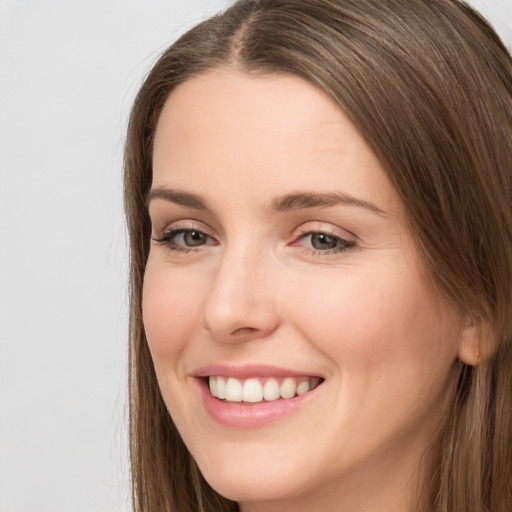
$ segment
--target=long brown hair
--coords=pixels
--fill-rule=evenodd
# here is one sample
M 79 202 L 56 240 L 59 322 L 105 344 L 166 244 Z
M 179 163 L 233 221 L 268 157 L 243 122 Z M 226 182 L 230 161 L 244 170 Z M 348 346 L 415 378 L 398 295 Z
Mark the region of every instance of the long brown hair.
M 421 494 L 421 509 L 442 512 L 510 512 L 512 508 L 512 59 L 488 23 L 466 5 L 455 0 L 240 0 L 225 12 L 196 26 L 165 51 L 147 77 L 135 101 L 129 125 L 125 162 L 125 199 L 131 247 L 130 385 L 130 434 L 134 509 L 138 512 L 236 511 L 238 505 L 216 494 L 203 479 L 183 443 L 161 398 L 142 324 L 141 299 L 144 270 L 149 249 L 150 227 L 145 201 L 152 179 L 152 144 L 157 120 L 166 99 L 177 85 L 211 68 L 228 65 L 252 73 L 291 73 L 319 86 L 336 100 L 370 144 L 403 201 L 417 245 L 431 275 L 440 289 L 469 314 L 485 335 L 480 364 L 473 367 L 460 363 L 456 392 L 436 443 Z

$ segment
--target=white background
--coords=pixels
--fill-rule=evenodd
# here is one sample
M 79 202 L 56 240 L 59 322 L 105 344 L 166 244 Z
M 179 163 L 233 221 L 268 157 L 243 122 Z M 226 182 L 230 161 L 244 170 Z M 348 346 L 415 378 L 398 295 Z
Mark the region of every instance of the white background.
M 163 48 L 186 28 L 226 6 L 229 0 L 0 0 L 0 512 L 124 512 L 129 510 L 129 483 L 126 438 L 126 330 L 127 316 L 126 274 L 127 258 L 121 194 L 121 156 L 127 114 L 140 81 Z M 493 20 L 512 48 L 512 0 L 474 0 Z

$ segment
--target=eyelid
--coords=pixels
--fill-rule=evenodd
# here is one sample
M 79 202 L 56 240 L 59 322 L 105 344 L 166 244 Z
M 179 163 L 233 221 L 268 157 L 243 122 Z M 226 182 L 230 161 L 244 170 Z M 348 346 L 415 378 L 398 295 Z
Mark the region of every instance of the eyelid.
M 326 255 L 344 252 L 356 246 L 357 237 L 352 233 L 328 222 L 316 221 L 305 222 L 295 229 L 291 239 L 288 243 L 289 246 L 301 248 L 305 252 L 317 255 Z M 199 251 L 206 246 L 220 245 L 217 235 L 212 233 L 211 228 L 200 221 L 193 219 L 181 219 L 169 223 L 163 228 L 152 234 L 152 240 L 174 251 L 191 252 Z M 315 242 L 311 241 L 310 246 L 303 245 L 301 241 L 312 235 L 325 235 L 338 241 L 337 245 L 331 248 L 327 247 L 321 248 L 315 247 Z M 208 239 L 204 242 L 196 246 L 178 242 L 176 238 L 183 234 L 192 231 L 196 231 L 204 235 Z
M 159 238 L 173 231 L 189 231 L 187 230 L 199 231 L 203 233 L 213 239 L 216 239 L 216 237 L 212 230 L 206 225 L 202 222 L 194 219 L 185 219 L 183 220 L 179 220 L 167 223 L 161 228 L 157 229 L 153 225 L 153 236 L 157 236 Z
M 357 247 L 356 238 L 353 234 L 336 226 L 322 222 L 316 222 L 312 223 L 305 223 L 298 228 L 299 234 L 295 233 L 290 246 L 296 247 L 302 251 L 307 255 L 311 255 L 321 257 L 331 257 L 345 253 Z M 337 244 L 333 247 L 328 247 L 320 249 L 314 247 L 314 243 L 312 239 L 310 240 L 309 247 L 300 243 L 310 237 L 315 235 L 325 235 L 333 239 Z
M 153 238 L 154 241 L 159 242 L 169 242 L 173 238 L 181 234 L 185 234 L 191 232 L 199 233 L 204 236 L 208 239 L 213 240 L 215 244 L 202 244 L 205 245 L 216 245 L 216 242 L 212 237 L 203 231 L 198 229 L 192 228 L 173 228 L 165 231 L 158 236 Z
M 340 228 L 337 226 L 330 223 L 319 221 L 315 221 L 311 222 L 307 222 L 302 224 L 297 228 L 298 234 L 293 234 L 295 240 L 302 236 L 313 233 L 322 233 L 355 243 L 358 238 L 355 234 L 345 229 Z
M 157 230 L 157 232 L 152 234 L 152 240 L 169 251 L 175 254 L 184 253 L 196 253 L 202 250 L 206 246 L 214 246 L 219 244 L 211 229 L 200 221 L 189 219 L 184 219 L 169 223 L 162 228 Z M 187 245 L 179 242 L 175 239 L 182 234 L 192 231 L 198 232 L 204 235 L 207 239 L 205 243 L 197 245 Z M 154 225 L 152 230 L 155 231 Z

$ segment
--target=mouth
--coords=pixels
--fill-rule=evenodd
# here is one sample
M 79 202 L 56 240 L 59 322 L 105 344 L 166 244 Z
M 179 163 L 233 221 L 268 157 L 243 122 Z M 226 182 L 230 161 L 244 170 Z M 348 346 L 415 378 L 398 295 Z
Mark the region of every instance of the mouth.
M 289 400 L 306 394 L 318 387 L 323 381 L 321 377 L 312 376 L 290 377 L 251 377 L 243 379 L 232 377 L 215 375 L 211 375 L 205 378 L 211 394 L 214 398 L 230 403 L 253 404 L 272 402 L 279 400 Z
M 205 411 L 216 423 L 231 429 L 242 430 L 260 428 L 279 422 L 305 408 L 324 394 L 320 391 L 326 379 L 318 375 L 308 374 L 274 366 L 249 364 L 239 366 L 219 364 L 212 364 L 198 369 L 194 373 Z

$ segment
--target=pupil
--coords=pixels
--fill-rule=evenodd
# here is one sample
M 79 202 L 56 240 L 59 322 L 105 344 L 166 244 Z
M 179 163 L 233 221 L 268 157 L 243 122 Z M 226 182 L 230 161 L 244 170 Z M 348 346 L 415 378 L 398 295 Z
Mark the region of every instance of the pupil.
M 337 241 L 334 237 L 324 234 L 318 233 L 320 234 L 312 234 L 312 244 L 315 249 L 331 249 L 337 247 Z
M 188 246 L 196 246 L 205 243 L 205 236 L 203 233 L 196 231 L 188 231 L 185 235 L 185 241 Z

